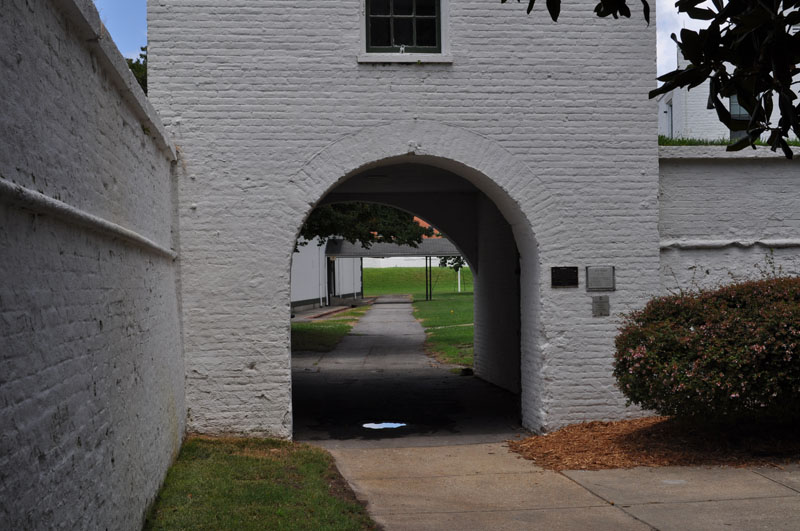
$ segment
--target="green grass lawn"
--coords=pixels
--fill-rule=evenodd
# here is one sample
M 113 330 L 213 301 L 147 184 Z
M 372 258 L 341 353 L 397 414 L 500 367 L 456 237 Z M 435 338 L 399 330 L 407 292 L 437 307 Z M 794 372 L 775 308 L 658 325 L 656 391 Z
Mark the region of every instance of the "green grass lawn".
M 369 306 L 360 306 L 311 322 L 295 322 L 291 324 L 292 352 L 301 351 L 329 352 L 340 342 L 343 337 L 349 333 L 353 326 L 362 315 L 368 311 Z
M 425 328 L 427 336 L 426 351 L 441 361 L 471 367 L 473 364 L 474 310 L 474 296 L 471 291 L 473 284 L 471 270 L 462 270 L 462 290 L 467 288 L 468 292 L 457 293 L 456 274 L 452 269 L 433 267 L 434 297 L 432 301 L 425 301 L 425 283 L 424 268 L 364 268 L 364 289 L 367 296 L 390 294 L 409 294 L 413 296 L 414 314 Z
M 169 472 L 143 527 L 147 530 L 255 530 L 270 529 L 293 530 L 359 530 L 376 528 L 334 466 L 332 457 L 325 451 L 307 445 L 269 439 L 223 438 L 190 437 L 184 444 L 178 457 Z
M 424 268 L 392 267 L 394 268 L 364 268 L 363 275 L 365 296 L 370 296 L 394 294 L 411 294 L 416 299 L 424 299 L 425 291 L 425 275 Z M 442 268 L 434 266 L 433 271 L 434 296 L 441 294 L 457 292 L 457 275 L 451 268 Z M 472 292 L 473 288 L 472 272 L 468 269 L 462 269 L 462 289 L 466 292 Z

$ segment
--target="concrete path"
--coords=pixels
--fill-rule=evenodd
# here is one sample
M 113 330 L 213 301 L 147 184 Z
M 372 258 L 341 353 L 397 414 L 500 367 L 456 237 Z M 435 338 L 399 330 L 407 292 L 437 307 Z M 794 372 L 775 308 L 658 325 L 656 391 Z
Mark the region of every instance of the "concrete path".
M 553 472 L 544 470 L 512 453 L 501 443 L 430 448 L 336 449 L 332 451 L 340 470 L 360 498 L 366 501 L 372 518 L 387 530 L 633 530 L 800 530 L 800 467 L 794 466 L 783 470 L 712 468 L 642 468 L 627 470 Z
M 779 469 L 690 468 L 641 468 L 628 470 L 549 472 L 509 452 L 503 441 L 520 434 L 515 398 L 474 378 L 455 375 L 427 358 L 422 351 L 423 332 L 412 316 L 407 299 L 381 299 L 334 352 L 325 355 L 303 354 L 293 357 L 296 438 L 329 448 L 339 468 L 376 521 L 387 530 L 680 530 L 800 530 L 800 465 Z M 363 422 L 402 421 L 409 425 L 395 430 L 370 430 L 362 427 Z

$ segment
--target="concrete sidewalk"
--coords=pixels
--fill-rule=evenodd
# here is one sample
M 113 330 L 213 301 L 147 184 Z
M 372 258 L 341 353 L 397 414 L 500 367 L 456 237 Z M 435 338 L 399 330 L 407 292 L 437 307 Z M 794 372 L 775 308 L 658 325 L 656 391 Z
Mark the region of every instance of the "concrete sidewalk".
M 634 530 L 643 529 L 680 530 L 800 530 L 800 466 L 783 469 L 685 468 L 643 468 L 628 470 L 551 472 L 511 453 L 502 441 L 525 434 L 516 421 L 517 397 L 472 377 L 458 376 L 427 357 L 423 352 L 424 332 L 412 315 L 409 299 L 381 297 L 337 348 L 328 354 L 303 353 L 293 356 L 295 438 L 329 448 L 339 468 L 376 521 L 387 530 Z M 362 427 L 367 422 L 402 422 L 408 424 L 398 429 L 372 430 Z
M 795 530 L 800 529 L 800 466 L 785 469 L 679 468 L 642 468 L 627 470 L 553 472 L 544 470 L 512 453 L 501 443 L 407 448 L 363 449 L 350 448 L 331 450 L 341 471 L 376 521 L 387 530 L 443 530 L 458 529 L 481 530 L 647 530 Z

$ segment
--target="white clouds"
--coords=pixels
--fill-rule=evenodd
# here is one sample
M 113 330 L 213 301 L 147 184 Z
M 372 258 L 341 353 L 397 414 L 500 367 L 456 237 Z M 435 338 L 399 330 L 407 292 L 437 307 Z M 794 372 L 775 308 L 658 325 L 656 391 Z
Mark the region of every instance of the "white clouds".
M 678 34 L 682 28 L 699 29 L 705 26 L 708 22 L 691 20 L 686 14 L 679 14 L 673 0 L 656 0 L 657 40 L 658 75 L 662 75 L 675 69 L 677 65 L 677 47 L 670 37 L 672 33 Z M 710 3 L 706 1 L 702 6 Z

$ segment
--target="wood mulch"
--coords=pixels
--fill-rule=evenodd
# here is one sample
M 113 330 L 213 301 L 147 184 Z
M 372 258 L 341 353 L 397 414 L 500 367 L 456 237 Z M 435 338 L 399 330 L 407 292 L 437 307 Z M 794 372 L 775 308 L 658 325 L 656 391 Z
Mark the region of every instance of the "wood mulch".
M 617 468 L 677 466 L 777 466 L 800 461 L 800 427 L 797 423 L 779 426 L 742 426 L 724 429 L 680 423 L 668 417 L 649 417 L 615 422 L 593 422 L 571 425 L 548 434 L 532 436 L 523 440 L 509 441 L 510 449 L 546 469 L 557 470 L 595 470 Z

